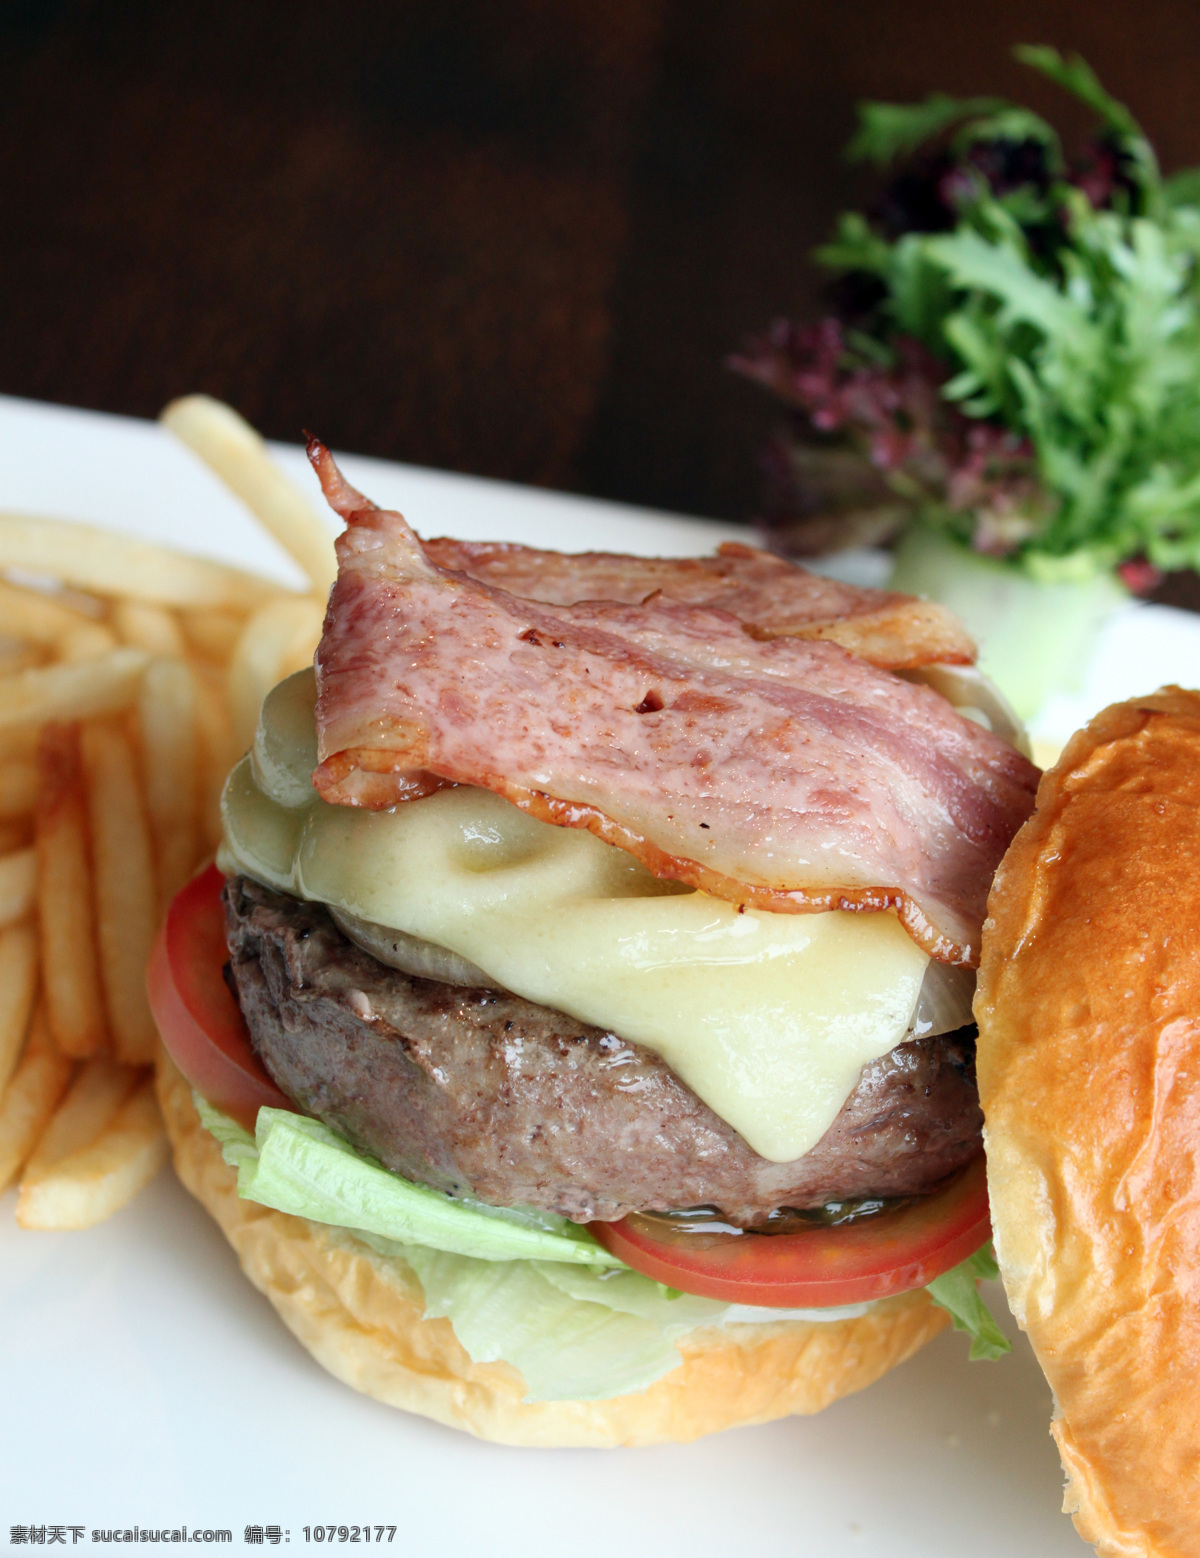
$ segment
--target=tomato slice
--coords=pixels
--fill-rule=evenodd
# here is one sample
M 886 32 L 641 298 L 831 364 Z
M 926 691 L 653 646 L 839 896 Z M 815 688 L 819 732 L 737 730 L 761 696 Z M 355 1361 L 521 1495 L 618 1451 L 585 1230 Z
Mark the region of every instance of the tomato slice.
M 792 1233 L 764 1234 L 660 1235 L 648 1219 L 631 1217 L 615 1223 L 592 1222 L 590 1230 L 602 1245 L 640 1273 L 687 1293 L 744 1304 L 775 1307 L 826 1307 L 868 1301 L 919 1288 L 973 1254 L 991 1237 L 984 1159 L 982 1151 L 938 1193 L 892 1211 L 835 1226 L 817 1226 Z
M 253 1131 L 259 1107 L 296 1108 L 273 1082 L 251 1048 L 245 1020 L 221 973 L 228 956 L 220 896 L 224 878 L 214 865 L 192 879 L 173 899 L 151 957 L 146 978 L 149 1002 L 165 1046 L 185 1078 L 211 1103 Z

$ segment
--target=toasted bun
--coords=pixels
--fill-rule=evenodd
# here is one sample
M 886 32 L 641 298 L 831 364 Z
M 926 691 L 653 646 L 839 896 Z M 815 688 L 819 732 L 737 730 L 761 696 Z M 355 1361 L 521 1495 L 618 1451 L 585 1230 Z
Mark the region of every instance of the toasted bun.
M 998 873 L 989 903 L 977 1000 L 979 1086 L 985 1115 L 989 1186 L 997 1252 L 1012 1309 L 1028 1334 L 1058 1401 L 1053 1429 L 1068 1477 L 1065 1505 L 1081 1534 L 1107 1555 L 1200 1555 L 1200 934 L 1200 694 L 1172 688 L 1106 710 L 1071 741 L 1058 765 L 1043 777 L 1034 815 L 1017 836 Z
M 908 1357 L 949 1322 L 923 1291 L 886 1301 L 861 1318 L 821 1324 L 790 1322 L 700 1330 L 682 1342 L 683 1364 L 645 1392 L 605 1401 L 523 1403 L 524 1381 L 507 1363 L 473 1364 L 446 1319 L 423 1319 L 423 1297 L 417 1277 L 397 1262 L 383 1260 L 352 1235 L 241 1200 L 216 1142 L 201 1125 L 186 1081 L 164 1054 L 159 1061 L 159 1093 L 179 1177 L 219 1223 L 248 1276 L 314 1358 L 340 1380 L 384 1402 L 501 1443 L 540 1446 L 611 1446 L 690 1440 L 719 1429 L 817 1410 L 865 1386 Z

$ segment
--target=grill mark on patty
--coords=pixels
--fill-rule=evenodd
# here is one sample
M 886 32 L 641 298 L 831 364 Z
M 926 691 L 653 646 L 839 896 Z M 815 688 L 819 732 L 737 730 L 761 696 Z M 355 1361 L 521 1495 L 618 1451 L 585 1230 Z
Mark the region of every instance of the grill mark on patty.
M 982 1121 L 974 1079 L 974 1029 L 907 1042 L 865 1067 L 855 1090 L 822 1140 L 805 1157 L 783 1165 L 763 1159 L 685 1085 L 658 1055 L 612 1034 L 498 989 L 471 989 L 408 976 L 380 963 L 341 934 L 323 906 L 281 895 L 241 876 L 227 882 L 224 894 L 231 970 L 255 1049 L 279 1087 L 297 1104 L 404 1177 L 497 1205 L 529 1205 L 582 1221 L 618 1219 L 631 1211 L 715 1205 L 734 1225 L 753 1226 L 778 1207 L 814 1208 L 832 1200 L 920 1194 L 966 1162 L 980 1146 Z

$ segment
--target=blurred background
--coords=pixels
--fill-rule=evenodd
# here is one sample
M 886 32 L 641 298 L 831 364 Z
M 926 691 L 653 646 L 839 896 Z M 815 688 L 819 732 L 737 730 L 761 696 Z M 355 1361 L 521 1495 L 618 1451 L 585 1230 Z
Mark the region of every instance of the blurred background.
M 822 280 L 808 258 L 841 207 L 862 202 L 877 178 L 841 159 L 859 98 L 913 99 L 932 91 L 1009 94 L 1083 133 L 1088 113 L 1010 58 L 1013 43 L 1034 40 L 1081 52 L 1146 126 L 1167 169 L 1200 161 L 1195 64 L 1200 55 L 1200 8 L 1189 0 L 1011 0 L 1006 6 L 901 0 L 604 0 L 367 0 L 336 6 L 309 0 L 126 0 L 5 0 L 0 6 L 0 392 L 150 417 L 178 393 L 201 389 L 230 402 L 268 435 L 295 441 L 306 426 L 339 448 L 727 519 L 752 517 L 758 498 L 757 456 L 775 413 L 766 395 L 724 368 L 723 359 L 776 314 L 815 315 Z

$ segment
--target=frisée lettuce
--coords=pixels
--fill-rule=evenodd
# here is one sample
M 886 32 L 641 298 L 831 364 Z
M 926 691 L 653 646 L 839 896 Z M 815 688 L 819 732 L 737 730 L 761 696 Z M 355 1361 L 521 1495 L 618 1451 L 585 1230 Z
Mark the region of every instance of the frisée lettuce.
M 781 397 L 795 413 L 767 453 L 766 523 L 776 550 L 802 552 L 884 538 L 915 522 L 1041 582 L 1080 583 L 1118 571 L 1126 587 L 1144 594 L 1169 571 L 1200 566 L 1200 171 L 1190 168 L 1164 178 L 1147 134 L 1082 59 L 1037 46 L 1016 48 L 1016 57 L 1078 99 L 1099 121 L 1082 159 L 1070 156 L 1053 125 L 1026 107 L 985 98 L 957 100 L 939 93 L 918 104 L 865 103 L 849 154 L 891 171 L 871 209 L 843 212 L 833 238 L 814 257 L 834 275 L 834 313 L 811 326 L 778 322 L 730 364 Z

